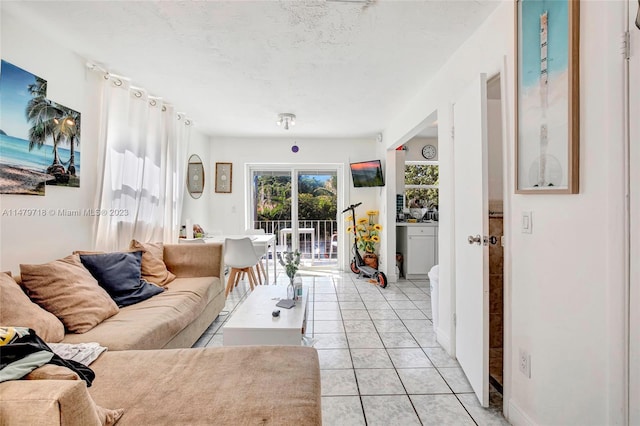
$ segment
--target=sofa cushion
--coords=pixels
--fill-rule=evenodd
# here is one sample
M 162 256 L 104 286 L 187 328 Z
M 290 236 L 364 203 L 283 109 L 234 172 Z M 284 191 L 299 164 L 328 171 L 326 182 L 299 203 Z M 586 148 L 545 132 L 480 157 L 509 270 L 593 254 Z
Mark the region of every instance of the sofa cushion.
M 224 425 L 321 425 L 320 374 L 317 351 L 313 348 L 298 346 L 248 346 L 239 347 L 201 348 L 106 352 L 92 365 L 100 379 L 95 381 L 89 392 L 97 403 L 104 406 L 123 407 L 125 411 L 117 426 L 148 424 L 152 425 L 169 423 L 177 425 L 209 424 Z M 126 392 L 121 391 L 126 382 Z
M 214 283 L 220 279 L 216 277 L 206 277 L 202 278 L 179 278 L 168 285 L 167 290 L 160 294 L 137 304 L 121 308 L 117 315 L 106 320 L 85 334 L 67 334 L 63 341 L 67 343 L 98 342 L 102 346 L 108 347 L 109 351 L 135 349 L 152 349 L 161 348 L 202 313 L 207 303 L 213 298 L 212 292 L 221 286 Z
M 14 279 L 5 273 L 0 273 L 0 325 L 8 325 L 31 328 L 35 330 L 40 337 L 47 342 L 60 342 L 64 336 L 64 325 L 57 317 L 31 301 Z
M 100 287 L 94 277 L 83 267 L 78 255 L 72 255 L 46 264 L 36 265 L 20 264 L 22 284 L 30 298 L 39 305 L 59 318 L 68 330 L 77 333 L 83 333 L 91 329 L 104 320 L 118 313 L 118 307 L 105 290 Z
M 163 242 L 153 243 L 141 243 L 134 239 L 130 243 L 130 249 L 143 251 L 141 271 L 142 278 L 150 282 L 160 286 L 165 286 L 174 280 L 177 277 L 168 270 L 163 260 Z
M 128 306 L 142 301 L 162 292 L 163 288 L 141 279 L 141 269 L 142 251 L 133 252 L 118 252 L 98 254 L 80 254 L 80 259 L 82 263 L 118 305 L 119 307 Z

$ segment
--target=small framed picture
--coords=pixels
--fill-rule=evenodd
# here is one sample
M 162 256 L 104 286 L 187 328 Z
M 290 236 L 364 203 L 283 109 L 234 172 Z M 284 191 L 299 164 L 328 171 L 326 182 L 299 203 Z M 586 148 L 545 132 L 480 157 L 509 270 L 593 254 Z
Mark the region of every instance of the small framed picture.
M 232 163 L 227 163 L 217 162 L 215 170 L 215 193 L 232 193 Z

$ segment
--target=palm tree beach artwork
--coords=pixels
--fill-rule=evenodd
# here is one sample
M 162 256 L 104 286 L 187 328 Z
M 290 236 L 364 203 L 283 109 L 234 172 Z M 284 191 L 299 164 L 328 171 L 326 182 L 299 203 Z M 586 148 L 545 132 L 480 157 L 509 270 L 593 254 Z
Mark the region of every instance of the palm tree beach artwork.
M 55 185 L 80 187 L 80 168 L 81 114 L 73 110 L 46 98 L 47 81 L 2 59 L 0 71 L 0 193 L 13 194 L 44 195 L 45 185 Z

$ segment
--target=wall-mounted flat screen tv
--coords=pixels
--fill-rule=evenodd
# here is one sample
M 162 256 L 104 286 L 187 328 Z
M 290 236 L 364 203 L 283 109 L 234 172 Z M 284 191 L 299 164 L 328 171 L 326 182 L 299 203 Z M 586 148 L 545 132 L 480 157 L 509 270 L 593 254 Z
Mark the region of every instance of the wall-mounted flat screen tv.
M 384 178 L 380 159 L 362 162 L 352 163 L 350 165 L 354 187 L 375 187 L 384 186 Z

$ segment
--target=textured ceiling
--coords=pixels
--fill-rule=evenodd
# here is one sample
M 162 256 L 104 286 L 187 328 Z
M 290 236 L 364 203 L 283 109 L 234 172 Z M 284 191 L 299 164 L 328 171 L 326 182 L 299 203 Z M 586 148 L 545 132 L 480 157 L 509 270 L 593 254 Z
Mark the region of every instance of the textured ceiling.
M 151 94 L 163 97 L 192 118 L 200 131 L 210 135 L 321 137 L 373 137 L 388 124 L 429 80 L 449 56 L 500 3 L 494 0 L 402 1 L 381 0 L 364 2 L 310 1 L 79 1 L 5 1 L 1 2 L 3 10 L 30 20 L 51 38 L 114 73 L 129 77 L 134 85 L 146 88 Z M 289 112 L 297 115 L 297 125 L 287 132 L 275 124 L 278 113 Z

